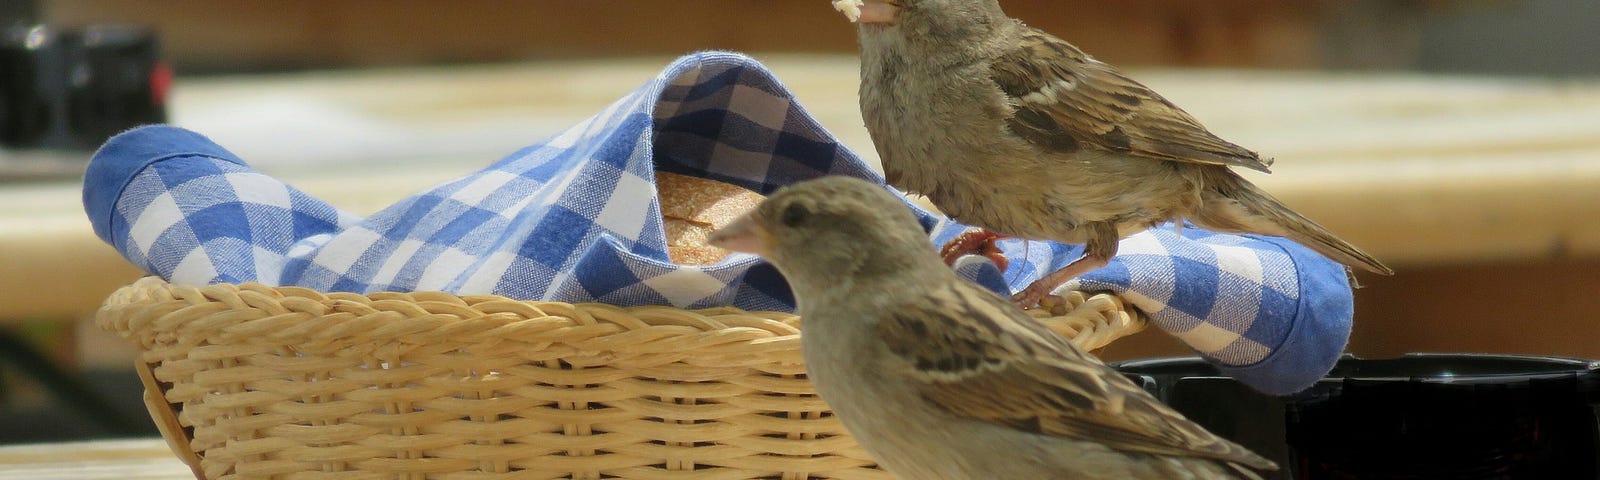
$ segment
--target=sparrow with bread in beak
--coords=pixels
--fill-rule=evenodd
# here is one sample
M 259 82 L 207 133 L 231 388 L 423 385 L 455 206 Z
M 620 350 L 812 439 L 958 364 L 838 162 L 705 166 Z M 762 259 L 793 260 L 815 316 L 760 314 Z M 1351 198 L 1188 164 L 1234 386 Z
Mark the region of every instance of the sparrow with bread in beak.
M 1163 223 L 1186 220 L 1208 230 L 1229 233 L 1255 233 L 1286 237 L 1340 263 L 1387 275 L 1393 271 L 1368 254 L 1287 207 L 1230 169 L 1234 166 L 1267 172 L 1270 160 L 1212 134 L 1193 117 L 1153 91 L 1065 41 L 1008 17 L 995 0 L 840 0 L 834 5 L 856 22 L 861 52 L 860 107 L 890 184 L 923 195 L 949 217 L 983 229 L 963 234 L 944 248 L 946 263 L 1004 236 L 1086 245 L 1083 257 L 1033 283 L 1012 298 L 1019 306 L 1030 307 L 1066 281 L 1107 264 L 1122 237 Z
M 1274 463 L 1197 426 L 998 295 L 958 277 L 941 260 L 911 210 L 882 186 L 849 177 L 826 177 L 783 188 L 741 218 L 710 235 L 711 245 L 759 255 L 775 265 L 791 285 L 803 323 L 802 348 L 810 382 L 853 436 L 890 473 L 907 480 L 1020 479 L 1058 478 L 1123 480 L 1260 478 L 1250 469 L 1276 469 Z

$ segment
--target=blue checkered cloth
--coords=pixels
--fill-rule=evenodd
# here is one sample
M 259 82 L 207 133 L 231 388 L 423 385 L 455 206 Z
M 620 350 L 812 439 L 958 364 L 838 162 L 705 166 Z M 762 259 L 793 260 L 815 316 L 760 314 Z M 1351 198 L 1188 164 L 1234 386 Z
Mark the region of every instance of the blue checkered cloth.
M 727 182 L 764 194 L 795 182 L 827 175 L 848 175 L 883 183 L 882 178 L 814 121 L 765 66 L 739 54 L 707 52 L 681 58 L 652 80 L 579 125 L 516 152 L 482 170 L 416 194 L 365 218 L 351 215 L 251 168 L 241 159 L 197 133 L 170 126 L 148 126 L 113 137 L 96 154 L 85 177 L 84 204 L 97 234 L 144 270 L 178 284 L 258 282 L 351 292 L 436 290 L 462 294 L 491 293 L 515 298 L 692 308 L 727 305 L 753 310 L 793 310 L 793 299 L 778 271 L 754 256 L 738 254 L 712 266 L 676 265 L 669 260 L 653 174 L 664 171 Z M 1117 292 L 1227 373 L 1269 393 L 1289 393 L 1309 385 L 1330 369 L 1348 338 L 1353 308 L 1344 268 L 1290 241 L 1272 237 L 1223 235 L 1192 228 L 1165 227 L 1128 237 L 1110 266 L 1084 276 L 1064 288 Z M 963 258 L 956 270 L 984 286 L 1006 294 L 1081 256 L 1081 246 L 1011 239 L 1001 243 L 1012 264 L 1005 273 L 980 256 Z M 939 244 L 969 228 L 909 203 Z

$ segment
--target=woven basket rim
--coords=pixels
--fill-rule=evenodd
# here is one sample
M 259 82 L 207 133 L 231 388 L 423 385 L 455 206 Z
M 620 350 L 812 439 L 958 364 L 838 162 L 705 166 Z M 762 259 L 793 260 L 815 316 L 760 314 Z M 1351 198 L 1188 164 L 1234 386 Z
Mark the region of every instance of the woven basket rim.
M 546 339 L 534 334 L 555 329 L 586 331 L 585 336 L 616 335 L 649 330 L 651 336 L 686 336 L 716 334 L 718 344 L 799 340 L 799 317 L 791 312 L 749 311 L 733 307 L 682 309 L 666 306 L 619 306 L 595 302 L 579 303 L 515 299 L 498 295 L 458 295 L 436 291 L 371 293 L 323 292 L 301 287 L 271 286 L 255 282 L 193 286 L 171 284 L 157 277 L 145 277 L 112 293 L 96 314 L 98 325 L 149 347 L 157 334 L 200 335 L 217 342 L 232 339 L 295 345 L 332 342 L 354 337 L 373 342 L 416 341 L 420 337 L 448 337 L 458 342 L 512 342 L 532 338 L 541 343 Z M 206 315 L 203 321 L 180 323 L 160 320 L 168 315 L 187 318 Z
M 98 324 L 144 346 L 137 365 L 147 388 L 146 405 L 176 455 L 195 470 L 197 478 L 252 478 L 265 472 L 364 472 L 371 475 L 434 471 L 445 466 L 420 452 L 439 452 L 444 458 L 470 454 L 481 461 L 448 460 L 478 472 L 507 472 L 520 468 L 577 472 L 587 478 L 605 471 L 631 479 L 681 478 L 699 462 L 738 476 L 762 472 L 861 479 L 886 479 L 861 448 L 838 437 L 847 435 L 806 381 L 800 345 L 800 317 L 788 312 L 752 312 L 730 307 L 689 310 L 666 307 L 516 300 L 496 295 L 459 296 L 440 292 L 331 293 L 256 283 L 183 286 L 148 276 L 111 294 L 95 317 Z M 1111 294 L 1073 294 L 1060 313 L 1032 312 L 1042 322 L 1090 351 L 1145 327 L 1144 317 Z M 684 452 L 710 432 L 696 414 L 722 431 L 740 431 L 745 443 L 734 442 L 695 454 Z M 655 443 L 628 440 L 609 452 L 573 445 L 615 443 L 632 435 L 655 439 Z M 595 425 L 626 431 L 619 436 L 586 436 Z M 363 431 L 389 440 L 337 440 Z M 587 418 L 583 406 L 597 402 L 608 412 Z M 425 435 L 417 438 L 393 429 L 402 424 Z M 480 399 L 484 387 L 496 392 L 496 402 Z M 712 459 L 737 449 L 739 458 Z M 556 424 L 569 424 L 565 430 L 547 431 Z
M 569 317 L 581 326 L 611 325 L 626 331 L 650 327 L 673 326 L 704 332 L 744 329 L 767 332 L 771 338 L 799 336 L 800 317 L 793 312 L 748 310 L 730 306 L 684 309 L 663 305 L 621 306 L 597 302 L 570 302 L 516 299 L 494 294 L 459 295 L 442 291 L 376 292 L 368 294 L 345 292 L 325 292 L 297 286 L 273 286 L 257 282 L 221 283 L 199 286 L 177 285 L 149 275 L 119 289 L 106 299 L 96 315 L 102 328 L 128 336 L 136 334 L 135 327 L 149 328 L 157 325 L 130 325 L 113 322 L 120 310 L 131 310 L 142 317 L 153 314 L 139 307 L 154 298 L 183 299 L 194 305 L 214 304 L 234 309 L 262 308 L 271 316 L 305 314 L 334 317 L 343 322 L 371 315 L 423 317 L 438 321 L 434 328 L 451 328 L 450 322 L 481 321 L 503 324 L 525 320 L 554 317 Z M 1108 322 L 1141 330 L 1147 321 L 1145 315 L 1113 294 L 1075 292 L 1078 298 L 1068 298 L 1066 308 L 1051 312 L 1030 309 L 1027 313 L 1047 324 L 1085 316 L 1080 307 L 1087 306 L 1107 317 Z M 392 339 L 416 329 L 388 329 L 364 331 L 369 338 Z M 738 321 L 738 317 L 755 317 L 766 321 Z

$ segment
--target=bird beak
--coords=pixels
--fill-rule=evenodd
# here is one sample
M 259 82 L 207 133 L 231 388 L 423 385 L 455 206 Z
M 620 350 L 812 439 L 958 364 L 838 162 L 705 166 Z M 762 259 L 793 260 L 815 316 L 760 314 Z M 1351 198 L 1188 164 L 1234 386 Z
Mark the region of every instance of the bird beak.
M 709 245 L 733 251 L 766 256 L 770 248 L 770 232 L 760 225 L 748 213 L 712 233 L 706 241 Z
M 833 0 L 833 6 L 847 17 L 852 22 L 863 24 L 893 24 L 901 8 L 899 1 L 895 0 Z

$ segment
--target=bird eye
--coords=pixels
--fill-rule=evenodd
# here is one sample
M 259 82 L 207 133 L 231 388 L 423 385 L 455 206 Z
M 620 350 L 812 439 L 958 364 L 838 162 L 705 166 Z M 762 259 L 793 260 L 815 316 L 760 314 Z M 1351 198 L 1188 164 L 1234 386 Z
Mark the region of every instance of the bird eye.
M 811 213 L 808 208 L 804 205 L 796 203 L 788 205 L 781 214 L 781 221 L 785 226 L 794 227 L 805 221 L 809 217 Z

